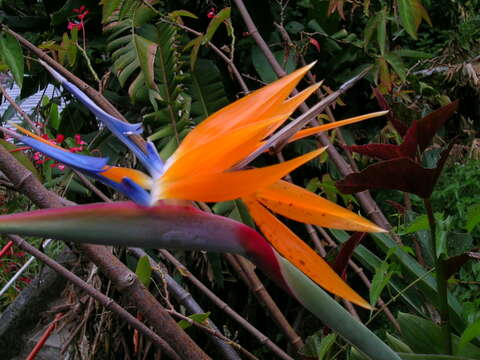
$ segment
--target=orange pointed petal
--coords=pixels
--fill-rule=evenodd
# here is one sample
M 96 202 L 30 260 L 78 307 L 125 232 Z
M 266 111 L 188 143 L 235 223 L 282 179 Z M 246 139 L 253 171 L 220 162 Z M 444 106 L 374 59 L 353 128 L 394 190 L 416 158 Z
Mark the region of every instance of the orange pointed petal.
M 175 153 L 167 162 L 167 169 L 163 177 L 164 181 L 170 181 L 193 173 L 197 174 L 208 172 L 221 172 L 228 169 L 238 162 L 253 151 L 259 146 L 261 139 L 265 137 L 271 127 L 279 122 L 283 121 L 287 118 L 289 114 L 284 114 L 256 123 L 247 125 L 234 130 L 227 135 L 218 137 L 192 150 L 182 154 Z
M 226 133 L 239 126 L 243 126 L 265 118 L 269 118 L 276 113 L 278 107 L 291 92 L 305 74 L 314 64 L 314 62 L 274 82 L 255 91 L 218 111 L 202 122 L 191 132 L 188 135 L 177 150 L 180 153 L 187 150 L 190 150 L 210 140 L 215 137 Z
M 317 225 L 323 227 L 365 232 L 383 232 L 387 231 L 379 227 L 368 220 L 340 206 L 296 185 L 280 180 L 267 187 L 260 189 L 256 194 L 257 199 L 268 208 L 274 212 L 294 220 L 305 223 Z
M 385 115 L 389 111 L 378 111 L 380 112 L 375 112 L 342 120 L 318 126 L 305 129 L 298 132 L 288 141 L 292 142 L 324 131 L 343 126 L 362 121 L 368 119 Z
M 61 147 L 45 139 L 18 125 L 13 123 L 12 125 L 18 130 L 26 135 L 35 139 L 46 144 L 64 151 L 68 151 Z
M 152 182 L 150 177 L 144 173 L 140 171 L 134 169 L 126 168 L 111 166 L 105 166 L 100 174 L 101 175 L 115 182 L 120 183 L 124 177 L 129 178 L 140 186 L 145 189 L 150 189 L 152 185 Z
M 338 274 L 330 267 L 326 261 L 322 258 L 299 238 L 286 226 L 256 201 L 255 197 L 252 195 L 242 199 L 245 203 L 251 215 L 262 232 L 273 247 L 283 256 L 297 267 L 319 285 L 328 291 L 343 298 L 367 309 L 371 309 L 371 306 L 367 302 L 344 282 Z
M 298 167 L 319 155 L 326 148 L 322 148 L 291 160 L 278 164 L 261 168 L 238 171 L 216 173 L 194 174 L 183 178 L 176 181 L 166 182 L 161 177 L 155 186 L 155 200 L 159 200 L 163 198 L 173 198 L 197 201 L 214 202 L 232 200 L 255 192 L 260 188 L 270 185 Z

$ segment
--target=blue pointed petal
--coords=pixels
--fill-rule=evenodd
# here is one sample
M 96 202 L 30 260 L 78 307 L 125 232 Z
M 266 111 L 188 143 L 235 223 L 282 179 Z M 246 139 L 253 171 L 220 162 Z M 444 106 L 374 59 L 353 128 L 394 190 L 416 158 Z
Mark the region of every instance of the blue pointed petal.
M 164 162 L 161 158 L 154 144 L 150 141 L 149 140 L 146 144 L 147 155 L 149 160 L 150 165 L 152 166 L 152 170 L 155 170 L 160 176 L 163 172 L 164 164 Z
M 150 194 L 141 187 L 131 179 L 126 177 L 122 181 L 120 185 L 119 190 L 126 196 L 132 200 L 136 203 L 140 205 L 147 206 L 151 206 L 151 199 Z
M 90 172 L 97 172 L 102 170 L 108 163 L 108 158 L 103 158 L 77 154 L 51 146 L 47 144 L 27 136 L 22 136 L 20 139 L 23 143 L 44 154 L 64 164 L 79 170 Z
M 157 168 L 158 164 L 154 160 L 152 164 L 149 156 L 142 151 L 127 135 L 142 134 L 142 123 L 137 123 L 133 124 L 124 122 L 107 113 L 102 109 L 75 85 L 66 80 L 65 78 L 49 66 L 42 62 L 46 69 L 69 91 L 81 102 L 100 120 L 106 125 L 108 129 L 128 147 L 137 157 L 149 172 L 161 172 L 161 168 Z

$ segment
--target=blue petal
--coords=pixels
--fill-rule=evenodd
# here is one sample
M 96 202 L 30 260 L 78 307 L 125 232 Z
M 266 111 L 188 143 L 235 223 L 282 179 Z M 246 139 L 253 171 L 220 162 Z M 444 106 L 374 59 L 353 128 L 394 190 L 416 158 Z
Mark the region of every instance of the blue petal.
M 158 153 L 156 157 L 150 157 L 151 154 L 146 154 L 130 139 L 128 135 L 138 134 L 142 134 L 142 123 L 137 123 L 133 124 L 124 122 L 110 115 L 102 109 L 76 86 L 68 81 L 56 71 L 46 64 L 43 64 L 57 80 L 81 102 L 99 119 L 105 124 L 114 135 L 118 138 L 131 150 L 150 173 L 161 173 L 163 168 L 158 161 Z
M 96 157 L 72 153 L 68 151 L 61 149 L 55 147 L 27 136 L 22 136 L 20 139 L 23 143 L 44 154 L 62 163 L 79 170 L 90 172 L 99 172 L 108 164 L 108 158 Z

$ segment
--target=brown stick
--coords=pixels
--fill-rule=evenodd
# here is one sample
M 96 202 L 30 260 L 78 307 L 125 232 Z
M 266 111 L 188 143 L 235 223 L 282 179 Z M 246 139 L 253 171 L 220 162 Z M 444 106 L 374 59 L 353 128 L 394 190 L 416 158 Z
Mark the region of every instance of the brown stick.
M 97 300 L 101 305 L 115 313 L 145 335 L 151 339 L 153 343 L 159 347 L 169 358 L 177 360 L 181 359 L 166 341 L 161 338 L 143 323 L 138 320 L 113 300 L 96 289 L 39 250 L 20 237 L 15 235 L 9 235 L 9 237 L 15 244 L 51 268 L 72 283 L 84 291 L 93 298 Z

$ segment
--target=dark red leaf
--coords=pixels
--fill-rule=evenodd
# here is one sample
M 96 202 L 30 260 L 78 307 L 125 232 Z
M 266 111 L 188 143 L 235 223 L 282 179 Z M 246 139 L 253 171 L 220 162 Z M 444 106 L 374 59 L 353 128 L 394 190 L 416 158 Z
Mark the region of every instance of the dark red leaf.
M 453 114 L 458 107 L 458 100 L 442 107 L 419 120 L 413 122 L 411 126 L 407 129 L 404 137 L 403 142 L 400 146 L 391 144 L 371 144 L 356 146 L 344 147 L 351 151 L 363 154 L 370 157 L 374 157 L 385 160 L 403 157 L 414 159 L 418 150 L 422 153 L 430 144 L 435 134 Z
M 368 145 L 350 146 L 346 146 L 343 148 L 350 150 L 350 151 L 359 153 L 370 157 L 374 157 L 383 160 L 387 160 L 404 156 L 401 151 L 400 147 L 398 145 L 388 144 L 366 144 Z
M 373 92 L 381 109 L 384 110 L 389 110 L 389 113 L 386 114 L 387 119 L 390 121 L 395 129 L 402 137 L 406 134 L 408 126 L 403 122 L 397 119 L 390 106 L 383 95 L 381 93 L 378 88 L 372 88 Z
M 397 210 L 399 214 L 403 215 L 405 214 L 407 210 L 405 206 L 395 201 L 391 200 L 385 200 L 386 202 L 387 203 Z
M 342 246 L 340 251 L 336 258 L 332 268 L 345 280 L 348 263 L 355 249 L 365 237 L 366 233 L 362 232 L 355 232 Z
M 406 157 L 393 159 L 380 162 L 372 165 L 368 167 L 361 172 L 351 174 L 335 184 L 342 193 L 349 194 L 371 189 L 391 189 L 398 190 L 415 194 L 423 198 L 428 198 L 431 194 L 442 170 L 449 153 L 453 145 L 452 143 L 447 149 L 443 151 L 435 169 L 425 169 L 411 159 Z
M 416 143 L 421 153 L 428 147 L 432 140 L 435 134 L 453 114 L 457 110 L 459 102 L 457 99 L 449 104 L 442 107 L 432 112 L 423 118 L 418 121 L 416 135 Z
M 445 261 L 446 271 L 446 275 L 447 279 L 449 278 L 459 271 L 460 268 L 468 261 L 472 259 L 480 259 L 480 255 L 479 253 L 471 252 L 466 252 L 466 253 L 456 256 L 450 258 Z

